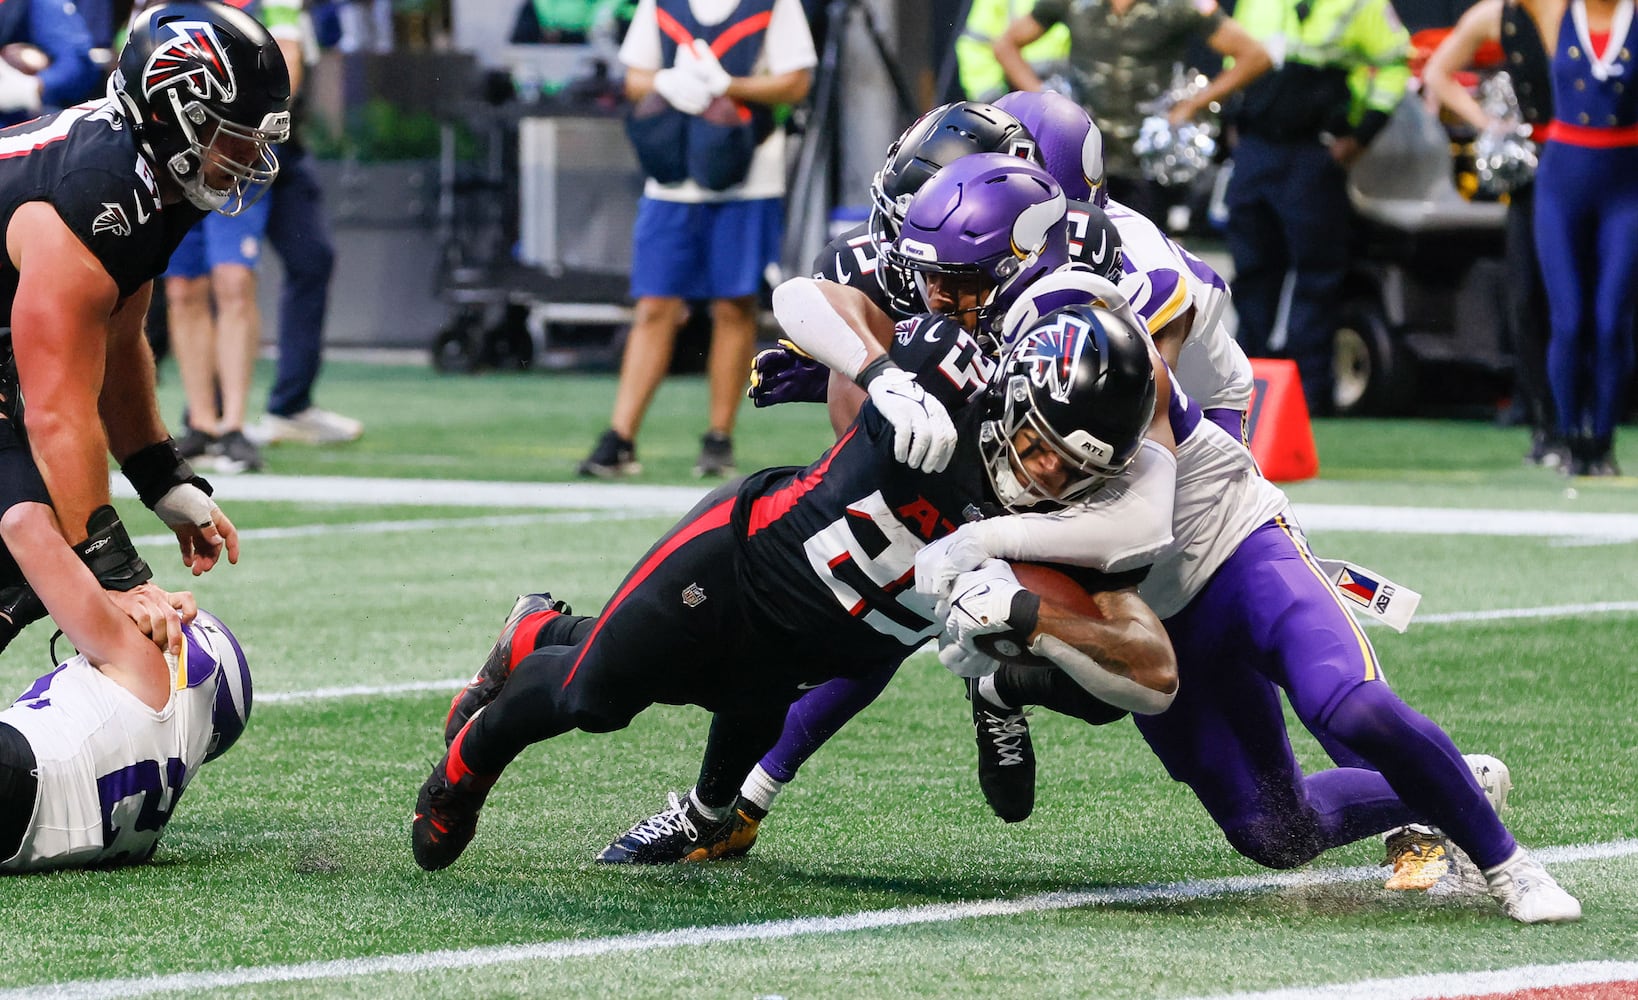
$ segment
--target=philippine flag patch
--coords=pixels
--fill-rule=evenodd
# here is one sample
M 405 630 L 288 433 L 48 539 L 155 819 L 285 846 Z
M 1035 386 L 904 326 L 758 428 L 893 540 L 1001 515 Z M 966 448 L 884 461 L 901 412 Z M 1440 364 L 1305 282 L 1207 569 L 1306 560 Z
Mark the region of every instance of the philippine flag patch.
M 1356 569 L 1349 567 L 1342 570 L 1337 582 L 1337 590 L 1362 606 L 1371 607 L 1379 588 L 1379 582 L 1361 573 Z

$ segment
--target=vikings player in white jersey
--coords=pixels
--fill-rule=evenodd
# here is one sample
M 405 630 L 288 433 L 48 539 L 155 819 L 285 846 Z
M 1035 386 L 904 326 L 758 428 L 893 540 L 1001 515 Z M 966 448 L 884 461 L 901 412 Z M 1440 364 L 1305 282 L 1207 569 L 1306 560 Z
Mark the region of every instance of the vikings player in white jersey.
M 1166 236 L 1151 220 L 1110 198 L 1104 186 L 1103 137 L 1087 111 L 1071 99 L 1049 91 L 1016 91 L 999 98 L 994 105 L 1014 115 L 1034 135 L 1042 162 L 1072 200 L 1087 201 L 1102 208 L 1119 233 L 1125 278 L 1119 284 L 1126 298 L 1146 326 L 1179 385 L 1200 405 L 1205 416 L 1237 438 L 1243 437 L 1243 420 L 1252 395 L 1253 379 L 1249 360 L 1223 324 L 1230 296 L 1227 284 L 1210 266 Z
M 1579 920 L 1581 907 L 1510 834 L 1496 815 L 1510 780 L 1495 758 L 1462 755 L 1440 727 L 1405 704 L 1386 684 L 1371 643 L 1336 594 L 1291 516 L 1284 492 L 1261 476 L 1249 453 L 1173 382 L 1156 403 L 1169 414 L 1177 468 L 1171 547 L 1154 560 L 1138 592 L 1164 622 L 1177 656 L 1180 691 L 1165 713 L 1134 717 L 1140 732 L 1174 778 L 1189 785 L 1237 851 L 1270 868 L 1294 868 L 1330 848 L 1414 822 L 1436 824 L 1467 864 L 1481 869 L 1487 887 L 1510 917 L 1525 923 Z M 1010 628 L 1003 609 L 1012 596 L 992 560 L 1071 562 L 1103 570 L 1116 555 L 1109 542 L 1128 531 L 1117 507 L 1101 503 L 1093 499 L 1054 514 L 1013 514 L 968 524 L 917 554 L 917 591 L 956 602 L 974 584 L 985 586 L 994 612 L 983 625 L 951 618 L 949 639 L 979 657 L 974 638 Z M 1029 669 L 1008 665 L 980 681 L 974 697 L 998 706 L 1002 720 L 987 735 L 1030 761 L 1027 777 L 1033 785 L 1033 759 L 1021 721 Z M 1290 745 L 1280 700 L 1282 690 L 1298 718 L 1322 743 L 1361 763 L 1303 775 Z M 1065 288 L 1042 292 L 1045 304 L 1029 302 L 1034 286 L 1009 311 L 1002 342 L 1063 301 Z M 1116 288 L 1086 275 L 1086 295 L 1117 311 L 1127 308 Z M 980 726 L 981 761 L 987 736 Z
M 139 863 L 150 858 L 183 792 L 200 766 L 223 754 L 241 735 L 251 707 L 251 680 L 242 649 L 227 628 L 211 614 L 201 611 L 185 627 L 182 653 L 166 657 L 171 670 L 171 695 L 163 708 L 152 708 L 110 675 L 93 667 L 79 654 L 40 678 L 0 715 L 0 873 Z

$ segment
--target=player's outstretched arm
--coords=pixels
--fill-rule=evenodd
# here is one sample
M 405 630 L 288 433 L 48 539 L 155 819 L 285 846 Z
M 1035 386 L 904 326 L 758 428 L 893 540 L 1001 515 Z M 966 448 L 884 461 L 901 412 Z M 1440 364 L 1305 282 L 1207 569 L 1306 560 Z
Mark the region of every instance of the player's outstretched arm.
M 860 291 L 836 283 L 808 278 L 792 278 L 775 289 L 773 299 L 775 315 L 793 343 L 837 374 L 856 383 L 894 428 L 894 459 L 922 472 L 940 472 L 946 467 L 956 445 L 956 430 L 943 404 L 921 387 L 912 374 L 897 367 L 882 346 L 892 338 L 893 321 Z
M 1131 587 L 1094 594 L 1098 616 L 1078 614 L 1022 587 L 1007 562 L 992 560 L 955 581 L 944 627 L 949 644 L 939 655 L 947 667 L 970 662 L 978 637 L 1007 633 L 1027 642 L 1030 652 L 1050 660 L 1094 696 L 1112 706 L 1139 714 L 1157 714 L 1169 707 L 1178 687 L 1175 655 L 1160 621 Z

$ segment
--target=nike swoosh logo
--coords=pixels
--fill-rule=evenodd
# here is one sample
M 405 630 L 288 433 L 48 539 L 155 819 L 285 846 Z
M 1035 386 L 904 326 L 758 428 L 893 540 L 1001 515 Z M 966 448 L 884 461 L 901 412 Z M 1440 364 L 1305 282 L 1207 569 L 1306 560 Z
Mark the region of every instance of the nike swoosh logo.
M 844 259 L 843 254 L 839 252 L 836 257 L 836 270 L 839 283 L 846 284 L 850 281 L 852 274 L 846 270 L 843 263 Z
M 819 687 L 826 683 L 825 681 L 820 681 L 818 682 L 802 682 L 797 684 L 796 687 L 799 690 L 811 690 Z
M 1098 263 L 1104 262 L 1108 251 L 1108 234 L 1106 230 L 1100 230 L 1100 244 L 1097 252 L 1093 254 L 1091 259 Z
M 151 218 L 151 214 L 143 209 L 139 197 L 134 200 L 135 213 L 138 224 L 144 224 Z

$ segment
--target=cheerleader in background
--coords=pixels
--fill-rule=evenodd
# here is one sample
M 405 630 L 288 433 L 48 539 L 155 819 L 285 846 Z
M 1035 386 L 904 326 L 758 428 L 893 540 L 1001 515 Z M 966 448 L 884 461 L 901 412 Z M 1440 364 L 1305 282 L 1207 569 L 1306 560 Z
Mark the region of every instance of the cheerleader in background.
M 1634 368 L 1634 316 L 1638 306 L 1638 59 L 1638 24 L 1634 24 L 1634 0 L 1520 0 L 1532 15 L 1547 51 L 1553 53 L 1551 67 L 1555 117 L 1548 127 L 1537 177 L 1536 238 L 1552 328 L 1547 364 L 1561 432 L 1569 445 L 1571 475 L 1619 476 L 1612 448 L 1615 426 L 1623 414 Z

